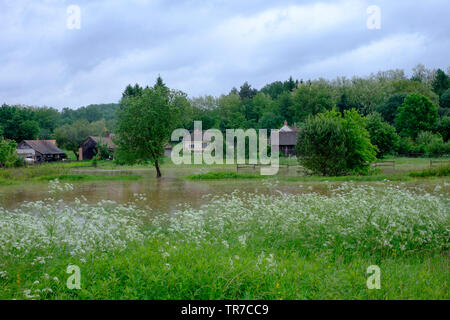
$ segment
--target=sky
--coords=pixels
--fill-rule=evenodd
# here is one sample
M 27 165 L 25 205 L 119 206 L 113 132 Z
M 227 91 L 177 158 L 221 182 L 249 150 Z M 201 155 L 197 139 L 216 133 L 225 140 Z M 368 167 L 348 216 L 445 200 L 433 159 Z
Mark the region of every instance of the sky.
M 413 67 L 420 63 L 429 68 L 447 69 L 450 65 L 450 2 L 446 0 L 333 0 L 305 1 L 283 0 L 147 0 L 0 0 L 0 103 L 75 108 L 92 104 L 118 102 L 127 84 L 153 85 L 159 74 L 170 88 L 184 91 L 191 97 L 226 93 L 247 81 L 258 90 L 267 83 L 290 78 L 306 80 L 320 78 L 333 79 L 339 76 L 366 76 L 381 70 L 404 69 L 409 75 Z

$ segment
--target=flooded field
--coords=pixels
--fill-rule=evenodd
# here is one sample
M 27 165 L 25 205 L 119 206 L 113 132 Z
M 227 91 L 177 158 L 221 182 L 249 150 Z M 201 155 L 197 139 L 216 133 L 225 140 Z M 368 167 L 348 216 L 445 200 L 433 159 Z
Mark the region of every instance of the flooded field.
M 282 179 L 292 175 L 287 171 L 281 172 L 278 177 L 263 179 L 225 180 L 191 180 L 184 178 L 188 175 L 208 172 L 209 170 L 202 168 L 197 169 L 187 168 L 166 168 L 162 179 L 155 179 L 154 169 L 114 170 L 78 170 L 73 173 L 110 175 L 137 174 L 143 178 L 136 181 L 98 181 L 76 182 L 71 183 L 74 187 L 72 191 L 59 193 L 57 198 L 69 202 L 73 202 L 75 198 L 85 197 L 88 203 L 94 204 L 103 200 L 112 200 L 118 203 L 126 203 L 136 200 L 136 195 L 145 194 L 143 200 L 139 201 L 139 205 L 148 206 L 155 211 L 168 212 L 172 211 L 179 205 L 186 204 L 196 208 L 209 201 L 207 195 L 218 196 L 231 193 L 236 190 L 243 193 L 270 194 L 281 192 L 291 194 L 309 193 L 313 192 L 328 195 L 331 187 L 344 183 L 337 181 L 287 181 Z M 38 201 L 50 197 L 48 184 L 42 182 L 0 187 L 0 206 L 7 209 L 13 209 L 25 201 Z M 409 181 L 395 183 L 414 188 L 421 188 L 433 194 L 436 190 L 436 181 L 421 180 L 423 181 Z M 443 180 L 438 193 L 449 194 L 450 190 L 449 185 Z M 353 182 L 358 184 L 362 183 L 382 187 L 387 182 L 378 181 L 374 182 Z

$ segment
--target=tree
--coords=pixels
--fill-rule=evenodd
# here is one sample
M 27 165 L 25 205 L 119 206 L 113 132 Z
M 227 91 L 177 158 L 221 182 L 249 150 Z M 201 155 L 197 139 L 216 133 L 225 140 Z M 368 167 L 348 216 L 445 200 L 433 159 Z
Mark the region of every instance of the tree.
M 293 101 L 294 105 L 293 106 L 294 122 L 301 122 L 305 119 L 310 115 L 315 115 L 324 111 L 329 110 L 334 106 L 334 102 L 330 93 L 330 89 L 328 84 L 320 82 L 313 84 L 306 84 L 301 86 L 295 91 Z
M 268 129 L 268 130 L 272 129 L 279 128 L 283 122 L 283 118 L 281 116 L 277 115 L 272 112 L 266 112 L 268 113 L 264 113 L 259 122 L 259 128 L 264 129 Z
M 448 89 L 441 95 L 440 100 L 440 106 L 443 108 L 450 108 L 450 89 Z
M 403 104 L 398 108 L 398 112 L 395 119 L 395 126 L 402 136 L 408 136 L 415 139 L 417 135 L 421 131 L 430 131 L 434 130 L 438 119 L 438 108 L 426 97 L 417 94 L 413 94 L 406 97 Z
M 17 146 L 16 142 L 12 140 L 7 140 L 0 137 L 0 167 L 12 167 L 18 165 L 20 161 L 22 160 L 18 157 L 16 148 Z
M 448 141 L 450 138 L 450 117 L 448 116 L 444 116 L 443 118 L 442 116 L 437 126 L 437 132 L 440 133 L 444 140 L 444 141 Z
M 123 107 L 118 114 L 118 137 L 117 141 L 118 145 L 117 156 L 118 160 L 125 163 L 150 162 L 155 165 L 158 179 L 161 177 L 160 164 L 164 154 L 164 146 L 170 139 L 171 133 L 175 128 L 179 114 L 178 104 L 181 98 L 178 92 L 170 91 L 167 87 L 157 84 L 153 87 L 148 87 L 144 89 L 141 96 L 128 97 L 127 101 L 122 101 Z
M 449 76 L 445 74 L 445 72 L 440 69 L 439 68 L 436 72 L 435 80 L 433 81 L 432 86 L 435 93 L 439 96 L 441 96 L 446 90 L 450 88 L 450 78 Z
M 77 159 L 79 157 L 78 153 L 79 147 L 83 141 L 87 139 L 90 136 L 102 136 L 106 132 L 105 121 L 103 120 L 91 123 L 86 120 L 79 120 L 70 125 L 71 124 L 66 124 L 56 129 L 54 133 L 56 139 L 59 146 L 65 149 L 72 151 Z
M 301 164 L 315 173 L 334 176 L 347 174 L 351 172 L 357 174 L 366 174 L 370 167 L 370 163 L 376 160 L 376 149 L 370 142 L 369 132 L 366 129 L 365 119 L 361 117 L 356 110 L 344 111 L 344 118 L 342 118 L 340 113 L 333 110 L 319 114 L 315 117 L 309 117 L 299 130 L 296 151 Z
M 395 128 L 384 121 L 379 113 L 374 113 L 366 117 L 367 129 L 370 135 L 370 140 L 373 145 L 377 147 L 377 156 L 382 157 L 390 153 L 396 149 L 399 139 L 399 137 L 396 132 Z
M 376 108 L 376 111 L 381 114 L 384 120 L 391 124 L 395 124 L 394 123 L 398 108 L 402 105 L 406 97 L 406 94 L 395 94 L 390 97 L 383 103 Z

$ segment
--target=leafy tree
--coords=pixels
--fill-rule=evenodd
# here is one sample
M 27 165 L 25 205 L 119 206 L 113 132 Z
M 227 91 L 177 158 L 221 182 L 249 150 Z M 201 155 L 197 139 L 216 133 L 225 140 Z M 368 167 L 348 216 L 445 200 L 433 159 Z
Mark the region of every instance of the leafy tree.
M 318 84 L 310 85 L 308 84 L 300 86 L 296 91 L 293 98 L 294 102 L 293 108 L 294 120 L 296 122 L 301 122 L 305 119 L 310 115 L 315 115 L 331 109 L 334 105 L 334 102 L 330 93 L 330 89 L 328 84 L 322 83 L 316 83 Z
M 426 97 L 417 94 L 413 94 L 406 97 L 403 104 L 398 108 L 398 112 L 395 119 L 395 125 L 398 131 L 401 135 L 415 138 L 420 131 L 431 131 L 434 129 L 438 119 L 438 111 L 436 106 Z
M 448 89 L 441 95 L 440 100 L 440 106 L 443 108 L 450 108 L 450 89 Z
M 416 141 L 419 150 L 423 152 L 428 155 L 440 156 L 446 154 L 448 151 L 441 135 L 439 134 L 434 134 L 428 131 L 423 131 L 418 134 Z
M 268 129 L 268 130 L 272 129 L 279 128 L 283 122 L 284 121 L 282 117 L 273 113 L 274 112 L 266 112 L 261 118 L 258 126 L 262 129 Z
M 342 123 L 346 139 L 346 148 L 347 150 L 346 155 L 347 167 L 352 173 L 361 174 L 367 174 L 370 167 L 370 163 L 376 160 L 376 148 L 371 144 L 370 135 L 366 127 L 365 120 L 355 109 L 344 111 L 344 118 L 342 119 Z
M 435 80 L 433 81 L 432 86 L 435 93 L 439 96 L 441 96 L 446 90 L 450 88 L 450 78 L 449 76 L 445 74 L 445 72 L 440 69 L 439 68 L 436 72 Z
M 440 133 L 444 140 L 444 141 L 448 141 L 450 138 L 450 118 L 449 116 L 445 116 L 441 118 L 437 126 L 437 132 Z
M 162 86 L 157 83 L 153 88 L 148 87 L 144 89 L 141 96 L 128 97 L 127 101 L 122 100 L 123 108 L 119 111 L 118 118 L 118 150 L 116 155 L 119 161 L 132 164 L 138 162 L 144 162 L 149 161 L 155 165 L 158 179 L 161 177 L 160 164 L 164 154 L 164 146 L 170 139 L 171 134 L 176 125 L 179 114 L 177 103 L 179 96 L 176 92 L 170 91 L 167 87 Z
M 342 118 L 340 113 L 333 110 L 319 114 L 315 117 L 309 117 L 301 127 L 298 134 L 298 142 L 296 146 L 296 152 L 299 158 L 301 164 L 315 173 L 334 176 L 350 173 L 364 174 L 368 172 L 371 162 L 376 160 L 376 149 L 370 142 L 369 132 L 366 129 L 365 119 L 361 117 L 356 110 L 344 111 L 344 118 Z
M 96 122 L 90 123 L 86 120 L 79 120 L 71 124 L 66 124 L 56 129 L 54 133 L 56 139 L 59 146 L 65 149 L 72 151 L 78 160 L 79 154 L 78 155 L 79 146 L 90 136 L 102 136 L 106 132 L 105 121 L 103 120 Z
M 17 149 L 17 144 L 15 141 L 11 140 L 7 140 L 0 137 L 0 166 L 3 167 L 11 167 L 19 165 L 20 162 L 22 162 L 20 158 L 18 157 L 16 147 Z
M 381 114 L 384 120 L 391 124 L 395 124 L 394 123 L 398 108 L 402 105 L 406 97 L 406 94 L 395 94 L 390 97 L 383 103 L 376 108 L 376 111 Z
M 367 129 L 370 135 L 371 144 L 377 147 L 377 156 L 382 157 L 396 150 L 397 145 L 399 141 L 399 137 L 394 127 L 390 125 L 384 121 L 379 113 L 374 113 L 366 117 Z
M 298 133 L 298 142 L 296 146 L 296 153 L 299 158 L 299 162 L 306 168 L 310 170 L 315 174 L 321 174 L 325 176 L 332 176 L 343 175 L 348 171 L 346 165 L 346 156 L 347 150 L 345 144 L 345 134 L 340 117 L 333 113 L 320 114 L 315 117 L 309 117 L 302 125 Z

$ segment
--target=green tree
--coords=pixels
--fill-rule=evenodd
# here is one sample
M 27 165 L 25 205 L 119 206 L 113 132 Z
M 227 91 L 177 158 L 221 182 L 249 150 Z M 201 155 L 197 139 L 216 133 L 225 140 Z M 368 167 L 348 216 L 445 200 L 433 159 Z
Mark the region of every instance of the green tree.
M 443 108 L 450 108 L 450 89 L 448 89 L 441 95 L 440 100 L 440 106 Z
M 315 117 L 309 117 L 300 128 L 298 135 L 298 142 L 296 146 L 296 152 L 302 165 L 315 173 L 333 176 L 351 173 L 360 174 L 366 174 L 370 167 L 370 163 L 376 160 L 376 148 L 371 144 L 369 134 L 366 128 L 365 120 L 356 110 L 344 111 L 344 118 L 342 118 L 340 113 L 333 110 L 319 114 Z
M 385 121 L 386 121 L 391 124 L 394 124 L 395 118 L 396 117 L 398 108 L 402 105 L 406 97 L 406 94 L 395 94 L 390 97 L 383 103 L 376 108 L 376 111 L 381 114 Z
M 366 117 L 367 129 L 370 135 L 370 140 L 372 144 L 377 147 L 377 156 L 382 157 L 396 150 L 399 141 L 399 137 L 394 127 L 384 121 L 379 113 L 373 113 Z
M 441 96 L 446 90 L 450 88 L 450 78 L 443 70 L 439 69 L 436 71 L 436 75 L 432 85 L 434 92 L 439 96 Z
M 444 140 L 444 141 L 448 141 L 450 138 L 450 117 L 448 116 L 444 116 L 443 118 L 442 116 L 437 126 L 437 132 L 440 133 Z
M 171 134 L 177 123 L 179 114 L 179 110 L 176 102 L 179 97 L 174 91 L 170 91 L 167 87 L 156 84 L 153 88 L 148 87 L 144 89 L 141 96 L 128 97 L 127 101 L 122 101 L 124 107 L 119 111 L 118 118 L 118 148 L 116 156 L 118 160 L 125 163 L 150 162 L 155 165 L 158 179 L 161 177 L 160 164 L 164 154 L 164 146 L 170 139 Z
M 78 160 L 79 155 L 78 152 L 80 144 L 84 141 L 90 136 L 102 136 L 106 131 L 105 121 L 103 120 L 91 123 L 86 120 L 79 120 L 71 124 L 66 124 L 56 129 L 54 133 L 56 139 L 59 146 L 65 149 L 72 151 Z
M 7 140 L 0 137 L 0 166 L 3 167 L 12 167 L 18 165 L 20 161 L 22 160 L 18 157 L 16 147 L 17 149 L 17 144 L 15 141 L 11 140 Z
M 331 109 L 334 105 L 334 102 L 330 92 L 331 92 L 330 87 L 327 83 L 318 82 L 313 84 L 306 84 L 301 86 L 295 91 L 293 99 L 293 106 L 294 122 L 301 122 L 305 119 L 310 115 L 315 115 Z
M 438 108 L 426 97 L 417 94 L 413 94 L 406 97 L 403 104 L 398 108 L 398 112 L 395 119 L 395 126 L 402 136 L 407 136 L 415 138 L 420 131 L 430 131 L 434 130 L 438 119 Z

